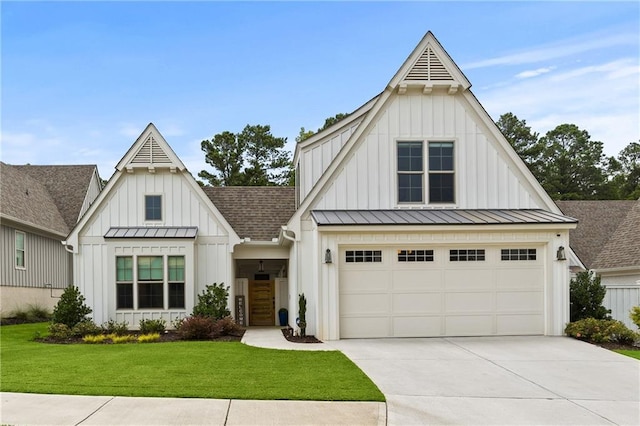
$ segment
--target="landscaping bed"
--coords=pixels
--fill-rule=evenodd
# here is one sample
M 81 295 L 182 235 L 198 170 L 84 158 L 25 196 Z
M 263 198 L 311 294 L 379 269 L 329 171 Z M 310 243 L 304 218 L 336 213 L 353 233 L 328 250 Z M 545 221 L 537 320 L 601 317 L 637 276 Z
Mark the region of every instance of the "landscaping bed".
M 281 329 L 284 336 L 288 341 L 296 343 L 323 343 L 313 335 L 308 335 L 302 336 L 295 334 L 293 328 L 289 327 Z

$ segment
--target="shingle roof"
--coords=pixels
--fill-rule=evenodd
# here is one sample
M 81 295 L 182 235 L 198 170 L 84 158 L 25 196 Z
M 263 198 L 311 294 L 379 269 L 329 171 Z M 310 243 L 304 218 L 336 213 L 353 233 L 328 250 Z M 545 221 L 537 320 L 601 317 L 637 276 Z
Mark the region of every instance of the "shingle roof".
M 295 188 L 279 186 L 253 186 L 231 187 L 203 187 L 204 191 L 235 231 L 241 239 L 248 237 L 256 241 L 269 241 L 278 237 L 281 226 L 286 224 L 295 211 Z
M 398 210 L 312 210 L 312 216 L 318 225 L 469 225 L 520 224 L 559 223 L 576 223 L 575 219 L 539 209 L 430 209 Z
M 598 200 L 596 201 L 555 201 L 558 206 L 564 214 L 577 218 L 579 223 L 576 229 L 570 230 L 570 245 L 576 254 L 587 268 L 592 268 L 597 257 L 614 235 L 631 209 L 638 203 L 633 200 Z
M 605 269 L 627 267 L 640 267 L 640 200 L 638 200 L 627 214 L 625 218 L 616 230 L 606 245 L 598 255 L 592 266 L 595 269 Z
M 69 231 L 74 227 L 79 218 L 79 214 L 83 204 L 87 191 L 89 185 L 96 167 L 95 165 L 27 165 L 23 166 L 14 166 L 44 185 L 54 201 L 67 226 Z
M 3 216 L 16 219 L 29 224 L 35 227 L 56 232 L 60 234 L 67 235 L 76 223 L 91 179 L 96 166 L 17 166 L 0 163 L 1 177 L 1 194 L 0 211 Z

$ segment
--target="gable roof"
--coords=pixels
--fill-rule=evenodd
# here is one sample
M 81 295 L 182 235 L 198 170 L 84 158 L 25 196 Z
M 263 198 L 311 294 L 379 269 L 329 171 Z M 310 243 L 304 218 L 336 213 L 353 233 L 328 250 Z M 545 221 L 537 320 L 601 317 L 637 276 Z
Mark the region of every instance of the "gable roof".
M 218 220 L 224 229 L 229 232 L 230 242 L 232 246 L 240 239 L 230 224 L 206 195 L 190 173 L 160 133 L 153 123 L 149 123 L 140 135 L 118 163 L 114 175 L 110 178 L 105 187 L 87 211 L 72 229 L 68 236 L 67 244 L 77 250 L 78 234 L 105 201 L 111 191 L 126 174 L 131 173 L 136 169 L 147 169 L 149 173 L 155 173 L 155 169 L 169 169 L 171 173 L 180 173 L 194 192 L 209 210 L 213 217 Z
M 555 201 L 563 213 L 579 220 L 577 228 L 570 230 L 570 246 L 587 269 L 593 268 L 600 253 L 610 241 L 614 242 L 613 238 L 618 228 L 623 222 L 630 211 L 639 202 L 632 200 L 623 200 L 569 201 Z M 636 229 L 640 229 L 640 223 L 638 223 Z M 640 259 L 639 255 L 636 259 Z
M 468 104 L 470 109 L 474 111 L 501 148 L 506 156 L 513 165 L 522 185 L 528 188 L 531 195 L 538 198 L 540 206 L 554 213 L 561 213 L 559 209 L 514 150 L 489 115 L 470 90 L 471 84 L 431 32 L 429 31 L 405 61 L 387 85 L 382 93 L 375 98 L 372 106 L 366 113 L 359 125 L 304 199 L 288 225 L 294 232 L 299 232 L 299 218 L 308 213 L 314 204 L 331 185 L 333 181 L 366 136 L 370 128 L 394 95 L 406 93 L 407 87 L 422 88 L 424 94 L 430 94 L 435 87 L 448 89 L 450 95 L 461 96 Z M 430 68 L 426 71 L 420 69 L 434 65 L 443 72 L 431 73 Z
M 64 236 L 70 231 L 78 220 L 89 185 L 96 170 L 96 165 L 39 166 L 25 165 L 17 166 L 0 163 L 1 177 L 1 192 L 0 213 L 6 218 L 48 232 Z
M 275 186 L 262 187 L 254 186 L 245 186 L 213 187 L 207 186 L 202 189 L 233 228 L 240 238 L 249 238 L 256 241 L 269 241 L 278 237 L 282 225 L 286 224 L 295 211 L 295 187 Z

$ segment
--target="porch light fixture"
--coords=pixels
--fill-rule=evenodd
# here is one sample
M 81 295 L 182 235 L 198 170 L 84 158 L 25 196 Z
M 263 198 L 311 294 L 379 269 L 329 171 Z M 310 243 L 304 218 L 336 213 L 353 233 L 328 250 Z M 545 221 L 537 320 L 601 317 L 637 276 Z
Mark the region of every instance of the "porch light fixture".
M 559 261 L 563 261 L 566 260 L 565 251 L 565 250 L 563 246 L 560 246 L 557 251 L 556 255 L 556 259 Z
M 264 272 L 264 265 L 262 260 L 260 260 L 259 263 L 258 268 L 258 272 Z
M 331 250 L 327 248 L 325 252 L 325 263 L 330 264 L 332 263 L 332 255 Z

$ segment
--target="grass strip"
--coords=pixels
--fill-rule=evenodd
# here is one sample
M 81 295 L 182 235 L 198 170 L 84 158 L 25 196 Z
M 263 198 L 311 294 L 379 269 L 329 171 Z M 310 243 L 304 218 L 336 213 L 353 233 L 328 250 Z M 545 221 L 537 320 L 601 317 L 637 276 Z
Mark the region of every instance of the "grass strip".
M 640 360 L 640 350 L 615 350 L 615 352 Z
M 276 350 L 252 347 L 236 342 L 180 342 L 145 344 L 46 344 L 33 341 L 34 333 L 46 333 L 47 323 L 4 326 L 0 327 L 0 391 L 7 392 L 82 395 L 101 395 L 151 397 L 191 397 L 225 399 L 361 401 L 384 401 L 384 397 L 375 384 L 351 361 L 339 351 L 300 351 Z

